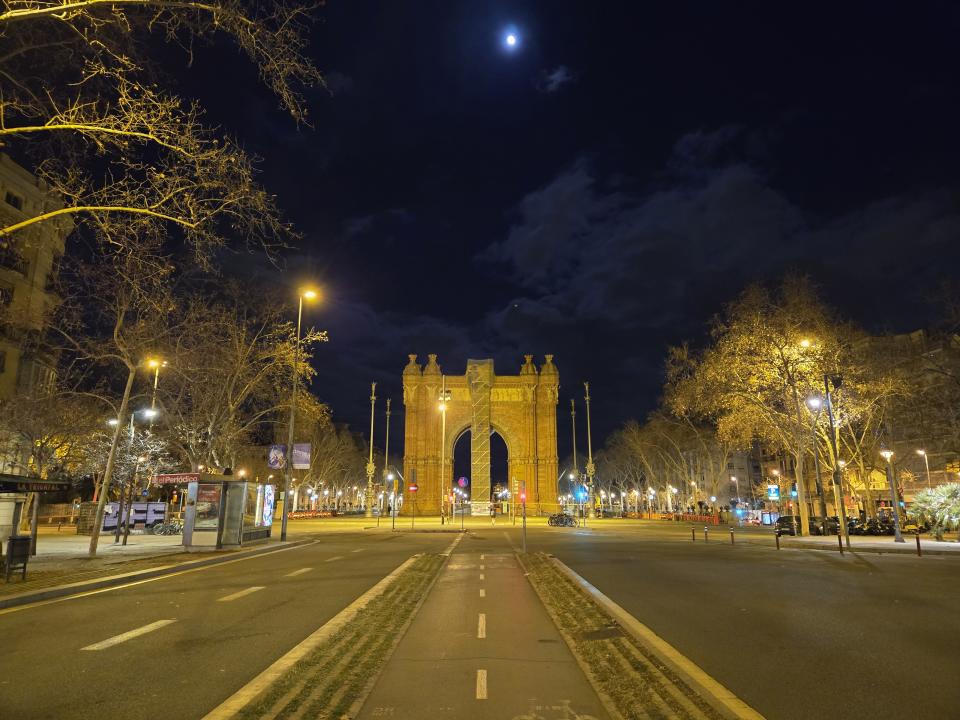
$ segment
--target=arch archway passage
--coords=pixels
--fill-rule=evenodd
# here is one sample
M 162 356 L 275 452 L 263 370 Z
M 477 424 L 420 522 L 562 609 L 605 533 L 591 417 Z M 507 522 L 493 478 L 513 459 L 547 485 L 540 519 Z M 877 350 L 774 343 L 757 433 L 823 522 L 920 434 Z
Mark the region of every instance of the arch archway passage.
M 440 514 L 444 497 L 453 486 L 453 451 L 456 438 L 468 427 L 471 432 L 471 486 L 473 497 L 490 497 L 490 433 L 495 430 L 503 439 L 508 449 L 511 492 L 515 494 L 526 487 L 528 512 L 538 514 L 557 512 L 557 441 L 556 412 L 559 384 L 559 374 L 551 355 L 546 355 L 544 364 L 538 369 L 531 355 L 526 355 L 518 375 L 495 375 L 493 359 L 468 360 L 464 375 L 443 375 L 435 354 L 429 354 L 426 366 L 419 365 L 416 355 L 409 355 L 409 361 L 402 374 L 405 410 L 404 475 L 409 484 L 416 478 L 418 514 Z M 446 435 L 443 439 L 441 413 L 438 408 L 441 392 L 444 387 L 450 397 L 446 405 Z M 473 513 L 487 512 L 487 503 L 474 501 Z

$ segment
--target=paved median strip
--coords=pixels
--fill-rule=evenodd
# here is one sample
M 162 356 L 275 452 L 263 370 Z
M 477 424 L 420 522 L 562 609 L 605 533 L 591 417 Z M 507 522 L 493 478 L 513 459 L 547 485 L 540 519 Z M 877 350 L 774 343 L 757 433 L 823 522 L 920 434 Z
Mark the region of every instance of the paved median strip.
M 83 651 L 97 651 L 109 648 L 154 631 L 176 622 L 174 619 L 164 619 L 143 626 L 112 637 L 102 641 L 82 648 Z
M 594 686 L 612 716 L 627 718 L 679 718 L 683 720 L 764 720 L 761 715 L 568 567 L 544 554 L 538 553 L 522 559 L 529 579 L 580 665 Z

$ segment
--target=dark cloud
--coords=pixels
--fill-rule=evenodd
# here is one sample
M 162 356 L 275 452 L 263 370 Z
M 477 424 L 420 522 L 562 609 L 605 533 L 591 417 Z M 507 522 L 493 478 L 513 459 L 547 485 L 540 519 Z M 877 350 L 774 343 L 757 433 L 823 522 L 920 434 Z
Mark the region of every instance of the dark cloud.
M 334 376 L 365 376 L 382 381 L 384 389 L 399 397 L 399 374 L 409 352 L 437 352 L 448 372 L 461 373 L 467 357 L 494 356 L 500 372 L 514 372 L 524 353 L 556 353 L 565 397 L 581 395 L 580 381 L 591 379 L 598 411 L 597 428 L 601 436 L 628 417 L 642 417 L 654 405 L 661 380 L 662 362 L 667 345 L 704 338 L 709 318 L 754 279 L 775 281 L 788 271 L 809 272 L 823 284 L 826 298 L 850 310 L 854 319 L 872 328 L 910 329 L 916 318 L 902 308 L 922 305 L 925 287 L 936 282 L 923 268 L 925 256 L 952 256 L 960 228 L 960 213 L 952 192 L 938 191 L 887 199 L 827 219 L 804 211 L 770 183 L 767 173 L 730 155 L 730 144 L 742 143 L 747 134 L 736 127 L 713 132 L 696 132 L 679 140 L 661 175 L 646 188 L 628 188 L 623 176 L 600 172 L 591 161 L 582 158 L 518 201 L 509 230 L 475 257 L 472 276 L 467 268 L 455 268 L 464 278 L 463 293 L 484 293 L 485 278 L 508 278 L 515 292 L 503 302 L 490 301 L 485 313 L 473 320 L 455 321 L 388 308 L 374 309 L 356 300 L 336 311 L 332 346 L 350 347 L 349 364 L 338 358 Z M 884 290 L 891 284 L 902 290 L 894 300 Z M 459 298 L 436 298 L 440 307 Z M 907 242 L 913 253 L 902 252 Z
M 537 84 L 537 89 L 542 92 L 549 94 L 556 93 L 565 86 L 575 81 L 575 76 L 566 65 L 562 64 L 551 70 L 542 72 Z
M 329 71 L 324 74 L 324 82 L 328 91 L 334 95 L 344 94 L 353 90 L 355 85 L 354 79 L 350 76 L 344 73 L 335 71 Z

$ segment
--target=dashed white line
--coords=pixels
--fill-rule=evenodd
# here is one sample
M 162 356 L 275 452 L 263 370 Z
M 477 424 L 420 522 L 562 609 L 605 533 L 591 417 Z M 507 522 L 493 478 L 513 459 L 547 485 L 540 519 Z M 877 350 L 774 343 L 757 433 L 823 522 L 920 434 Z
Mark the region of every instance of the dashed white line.
M 485 589 L 481 588 L 479 591 L 479 596 L 482 598 L 486 596 L 485 591 Z
M 479 613 L 478 618 L 478 628 L 477 635 L 478 639 L 486 639 L 486 617 L 485 613 Z
M 482 562 L 485 558 L 485 556 L 484 554 L 480 554 L 480 559 Z
M 148 633 L 175 622 L 174 618 L 157 621 L 133 630 L 112 637 L 105 640 L 82 648 L 83 651 L 96 651 L 105 649 L 119 644 L 134 638 Z
M 485 565 L 480 563 L 479 568 L 481 571 L 485 570 Z
M 312 571 L 313 568 L 308 567 L 306 568 L 302 568 L 291 572 L 285 575 L 285 577 L 292 577 L 300 575 Z
M 487 671 L 484 669 L 478 669 L 476 679 L 476 699 L 480 700 L 484 700 L 488 698 L 487 683 Z
M 485 577 L 484 573 L 480 573 L 480 579 L 482 582 L 485 578 Z
M 342 556 L 335 556 L 325 560 L 324 562 L 331 562 L 343 559 L 345 558 Z
M 248 588 L 226 596 L 217 599 L 218 602 L 229 602 L 246 596 L 261 590 L 265 588 L 265 586 L 253 586 Z
M 355 553 L 363 551 L 366 548 L 359 548 L 351 550 L 352 553 Z

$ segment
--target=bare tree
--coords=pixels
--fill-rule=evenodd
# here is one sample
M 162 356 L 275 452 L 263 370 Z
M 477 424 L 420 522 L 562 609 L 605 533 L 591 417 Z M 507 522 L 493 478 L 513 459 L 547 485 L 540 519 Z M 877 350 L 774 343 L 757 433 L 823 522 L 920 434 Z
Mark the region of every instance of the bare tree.
M 291 236 L 290 228 L 280 219 L 272 197 L 255 183 L 255 162 L 235 141 L 203 124 L 200 105 L 177 98 L 169 78 L 161 76 L 150 36 L 155 35 L 182 47 L 192 62 L 194 45 L 225 40 L 239 47 L 259 69 L 260 77 L 298 124 L 307 118 L 301 89 L 323 80 L 305 53 L 308 23 L 316 5 L 296 3 L 217 0 L 208 3 L 143 0 L 64 0 L 60 1 L 8 0 L 0 14 L 0 34 L 7 50 L 0 57 L 0 140 L 31 161 L 34 171 L 60 201 L 24 209 L 27 217 L 0 227 L 0 240 L 30 226 L 69 216 L 77 223 L 101 228 L 122 216 L 143 227 L 157 227 L 182 232 L 202 262 L 231 235 L 272 248 Z M 132 244 L 138 234 L 114 237 Z

